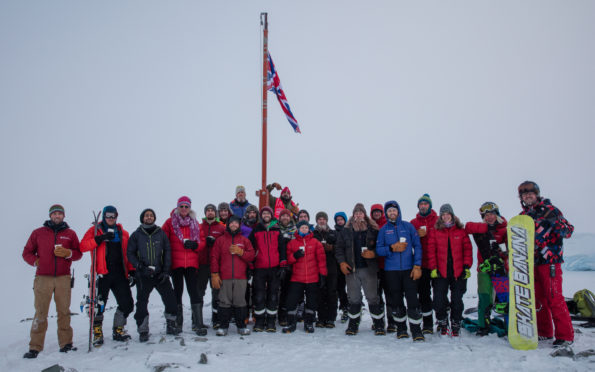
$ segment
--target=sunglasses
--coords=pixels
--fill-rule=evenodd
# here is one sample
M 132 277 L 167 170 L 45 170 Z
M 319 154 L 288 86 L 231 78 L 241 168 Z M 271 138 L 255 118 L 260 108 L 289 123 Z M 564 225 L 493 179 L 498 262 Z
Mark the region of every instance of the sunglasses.
M 117 217 L 117 215 L 113 214 L 105 214 L 105 219 L 116 219 Z
M 191 208 L 187 205 L 180 205 L 178 208 L 186 209 Z
M 531 193 L 535 193 L 535 194 L 537 193 L 536 189 L 532 188 L 522 188 L 524 189 L 520 189 L 519 192 L 522 196 L 522 194 Z
M 483 214 L 496 211 L 498 208 L 498 206 L 494 203 L 486 203 L 480 207 L 480 213 Z

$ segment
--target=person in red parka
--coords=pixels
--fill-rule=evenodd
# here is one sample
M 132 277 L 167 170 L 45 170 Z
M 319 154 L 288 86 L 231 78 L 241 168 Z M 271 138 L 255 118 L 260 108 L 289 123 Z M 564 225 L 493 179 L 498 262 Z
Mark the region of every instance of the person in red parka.
M 233 214 L 229 219 L 225 233 L 215 241 L 211 256 L 211 279 L 213 287 L 219 290 L 219 314 L 220 326 L 216 333 L 217 336 L 227 336 L 232 310 L 234 315 L 239 335 L 250 335 L 250 330 L 246 327 L 245 320 L 248 315 L 247 303 L 245 296 L 247 285 L 247 277 L 246 273 L 248 266 L 254 259 L 255 253 L 250 240 L 241 234 L 240 225 L 240 218 Z
M 191 200 L 188 196 L 183 196 L 178 199 L 177 208 L 172 211 L 171 216 L 163 225 L 162 229 L 168 237 L 170 243 L 172 263 L 171 270 L 172 281 L 177 303 L 177 316 L 176 323 L 181 329 L 183 325 L 183 305 L 182 298 L 185 282 L 189 297 L 192 311 L 192 330 L 198 335 L 202 336 L 206 335 L 207 331 L 202 320 L 202 299 L 199 294 L 199 290 L 198 281 L 200 228 L 196 218 L 196 214 L 191 208 Z
M 56 306 L 58 330 L 57 330 L 60 352 L 66 352 L 77 349 L 73 347 L 73 331 L 70 325 L 70 315 L 71 285 L 70 268 L 72 261 L 79 260 L 82 256 L 79 247 L 79 240 L 76 234 L 64 221 L 64 209 L 61 205 L 55 204 L 49 208 L 49 219 L 39 228 L 33 231 L 24 248 L 22 256 L 25 261 L 32 266 L 36 267 L 36 274 L 33 287 L 35 300 L 35 314 L 30 333 L 29 351 L 23 357 L 29 359 L 36 358 L 44 346 L 45 335 L 47 330 L 47 318 L 51 299 L 53 294 Z
M 440 217 L 436 223 L 435 230 L 430 231 L 428 255 L 431 277 L 435 279 L 434 288 L 434 305 L 438 325 L 437 330 L 442 335 L 447 335 L 450 331 L 447 318 L 448 292 L 450 288 L 451 327 L 450 332 L 454 338 L 459 336 L 464 306 L 462 298 L 466 290 L 466 283 L 471 274 L 470 269 L 473 262 L 471 242 L 460 221 L 455 215 L 450 204 L 443 204 L 440 209 Z
M 417 204 L 418 212 L 415 218 L 410 221 L 417 231 L 419 236 L 422 247 L 422 276 L 418 281 L 418 293 L 423 319 L 422 334 L 433 334 L 433 322 L 432 287 L 431 270 L 429 266 L 428 250 L 429 248 L 429 232 L 433 230 L 438 219 L 438 215 L 432 208 L 432 201 L 429 194 L 426 193 L 419 198 Z
M 304 324 L 304 328 L 307 333 L 314 333 L 314 318 L 317 307 L 317 297 L 319 288 L 324 287 L 326 283 L 327 270 L 326 263 L 326 256 L 323 245 L 315 238 L 310 230 L 309 222 L 301 220 L 296 224 L 297 230 L 294 235 L 295 239 L 290 241 L 287 246 L 287 256 L 288 264 L 292 266 L 292 273 L 287 298 L 288 320 L 288 325 L 282 329 L 284 333 L 290 333 L 295 331 L 296 327 L 296 315 L 298 302 L 303 298 L 305 293 L 306 298 Z
M 223 235 L 225 231 L 225 224 L 220 221 L 217 217 L 217 212 L 216 207 L 212 204 L 207 204 L 204 209 L 205 217 L 200 227 L 199 263 L 199 295 L 203 300 L 200 304 L 200 314 L 202 319 L 202 306 L 207 285 L 210 279 L 210 264 L 212 248 L 217 238 Z M 211 282 L 211 291 L 212 325 L 214 329 L 218 329 L 220 324 L 218 318 L 218 290 L 213 288 Z
M 85 234 L 81 242 L 81 252 L 91 252 L 96 249 L 96 272 L 99 276 L 97 280 L 97 300 L 100 306 L 94 319 L 93 332 L 94 332 L 93 345 L 98 346 L 103 344 L 103 332 L 102 327 L 104 310 L 107 305 L 108 296 L 111 289 L 118 306 L 114 315 L 113 324 L 113 341 L 128 341 L 131 337 L 124 329 L 128 315 L 133 311 L 134 303 L 129 284 L 131 279 L 129 273 L 135 269 L 127 260 L 127 250 L 129 234 L 117 221 L 118 213 L 116 208 L 112 206 L 107 206 L 102 210 L 103 218 L 97 227 L 97 235 L 95 235 L 95 226 L 91 226 Z

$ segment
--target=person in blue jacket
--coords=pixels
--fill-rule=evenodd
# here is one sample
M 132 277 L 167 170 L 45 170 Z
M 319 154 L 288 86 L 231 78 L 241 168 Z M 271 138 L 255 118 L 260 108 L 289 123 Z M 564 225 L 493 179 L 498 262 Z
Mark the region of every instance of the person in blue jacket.
M 385 203 L 384 210 L 388 221 L 380 230 L 377 237 L 376 254 L 385 257 L 385 271 L 387 284 L 391 301 L 394 305 L 391 315 L 397 324 L 397 338 L 408 338 L 406 319 L 409 318 L 409 325 L 414 341 L 425 341 L 421 328 L 422 316 L 417 295 L 417 280 L 421 277 L 422 249 L 419 236 L 415 228 L 411 223 L 402 220 L 400 205 L 392 200 Z M 407 309 L 404 304 L 403 295 L 407 301 Z

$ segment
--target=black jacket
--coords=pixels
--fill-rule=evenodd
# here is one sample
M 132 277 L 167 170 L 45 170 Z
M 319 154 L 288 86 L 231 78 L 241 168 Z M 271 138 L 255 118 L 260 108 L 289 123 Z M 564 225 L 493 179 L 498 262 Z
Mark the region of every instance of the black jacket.
M 313 236 L 322 243 L 323 241 L 327 244 L 323 244 L 325 250 L 327 266 L 328 267 L 332 265 L 336 265 L 335 252 L 335 246 L 337 238 L 337 232 L 331 229 L 324 231 L 315 228 L 313 232 Z M 327 249 L 330 248 L 330 250 Z
M 337 232 L 337 241 L 335 247 L 335 256 L 338 263 L 346 262 L 355 270 L 354 247 L 354 231 L 349 220 L 343 229 Z M 368 228 L 366 236 L 367 248 L 375 252 L 378 232 L 378 227 L 376 223 L 370 219 L 366 217 L 366 221 L 368 222 Z M 365 259 L 368 268 L 375 270 L 379 269 L 376 258 L 371 259 Z
M 171 266 L 171 252 L 169 240 L 165 232 L 158 226 L 149 234 L 141 225 L 137 230 L 131 235 L 128 242 L 127 257 L 129 262 L 138 270 L 140 264 L 145 267 L 154 266 L 156 275 L 162 272 L 169 273 Z

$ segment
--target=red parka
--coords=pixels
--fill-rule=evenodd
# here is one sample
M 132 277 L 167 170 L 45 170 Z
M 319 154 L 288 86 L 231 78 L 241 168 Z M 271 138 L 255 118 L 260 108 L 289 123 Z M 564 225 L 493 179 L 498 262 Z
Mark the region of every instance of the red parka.
M 381 217 L 377 220 L 373 220 L 378 224 L 378 229 L 382 228 L 387 222 L 387 221 L 382 204 L 373 204 L 370 209 L 370 218 L 373 219 L 372 216 L 372 212 L 378 209 L 381 213 Z M 380 269 L 384 269 L 385 265 L 385 257 L 377 255 L 377 260 L 378 266 Z
M 501 217 L 503 222 L 496 225 L 496 229 L 492 231 L 493 237 L 496 241 L 497 244 L 507 244 L 507 221 Z M 488 224 L 483 222 L 479 223 L 473 222 L 468 222 L 465 226 L 465 230 L 467 234 L 488 234 Z M 479 267 L 481 263 L 483 263 L 485 259 L 483 258 L 479 249 L 477 249 L 477 259 L 478 265 L 477 269 L 479 272 Z M 508 261 L 507 256 L 505 252 L 500 252 L 500 255 L 503 260 L 505 267 L 508 267 Z
M 326 255 L 322 243 L 313 237 L 312 232 L 304 237 L 300 236 L 298 232 L 294 233 L 295 239 L 291 240 L 287 246 L 287 254 L 288 264 L 292 266 L 292 272 L 291 281 L 303 283 L 315 283 L 319 281 L 319 275 L 327 276 Z M 305 247 L 304 256 L 296 260 L 293 254 L 302 247 Z
M 96 270 L 97 274 L 106 274 L 108 273 L 106 261 L 106 242 L 104 241 L 98 246 L 94 239 L 94 231 L 95 227 L 91 226 L 85 234 L 81 242 L 80 247 L 81 252 L 91 252 L 92 250 L 97 248 L 96 259 Z M 129 271 L 135 271 L 134 267 L 128 262 L 127 255 L 127 248 L 129 237 L 129 233 L 125 230 L 123 228 L 121 224 L 116 224 L 120 236 L 122 249 L 123 260 L 124 260 L 123 264 L 127 277 Z M 97 235 L 103 235 L 104 233 L 100 222 L 97 229 Z
M 207 222 L 205 218 L 200 226 L 199 236 L 200 234 L 199 253 L 199 265 L 210 265 L 211 259 L 211 255 L 212 247 L 208 247 L 206 239 L 209 235 L 216 239 L 223 235 L 226 227 L 223 223 L 218 220 L 216 220 L 211 223 Z
M 430 213 L 426 216 L 422 216 L 422 215 L 418 213 L 415 218 L 410 221 L 417 231 L 423 226 L 426 226 L 426 236 L 420 237 L 420 241 L 422 246 L 422 268 L 429 269 L 429 255 L 428 251 L 429 247 L 429 238 L 431 230 L 435 230 L 435 225 L 438 219 L 437 213 L 432 209 Z
M 201 247 L 199 243 L 198 249 L 194 250 L 184 248 L 183 241 L 175 234 L 172 222 L 172 218 L 170 217 L 161 228 L 165 232 L 169 239 L 171 250 L 172 265 L 171 269 L 193 267 L 198 269 L 199 263 L 199 252 Z M 179 226 L 184 239 L 190 239 L 190 226 Z M 207 261 L 204 262 L 206 265 Z M 199 234 L 200 236 L 200 229 Z
M 465 266 L 470 268 L 473 262 L 471 241 L 457 217 L 455 217 L 455 225 L 449 228 L 445 227 L 439 218 L 434 228 L 436 229 L 431 231 L 429 239 L 428 260 L 429 269 L 438 269 L 440 276 L 447 278 L 448 249 L 450 245 L 453 262 L 453 273 L 455 278 L 459 278 L 462 274 Z
M 70 269 L 72 261 L 79 260 L 82 256 L 79 246 L 79 240 L 75 232 L 66 225 L 66 228 L 55 232 L 52 228 L 48 227 L 47 222 L 44 226 L 33 231 L 28 240 L 24 248 L 22 256 L 26 262 L 33 266 L 38 258 L 39 260 L 35 275 L 61 276 L 66 275 L 70 275 Z M 54 256 L 55 244 L 61 244 L 63 247 L 71 250 L 72 254 L 70 258 L 65 258 Z
M 252 231 L 249 238 L 252 243 L 256 253 L 254 266 L 256 269 L 278 267 L 282 259 L 280 250 L 282 246 L 280 236 L 281 236 L 279 228 L 275 221 L 273 222 L 269 222 L 266 227 L 263 222 L 258 224 Z
M 249 264 L 254 260 L 255 252 L 249 239 L 243 236 L 239 230 L 233 236 L 227 229 L 222 236 L 217 239 L 211 253 L 211 264 L 210 268 L 212 273 L 219 273 L 221 280 L 238 279 L 247 279 L 246 272 Z M 244 252 L 242 256 L 231 254 L 229 249 L 232 244 L 239 246 Z

